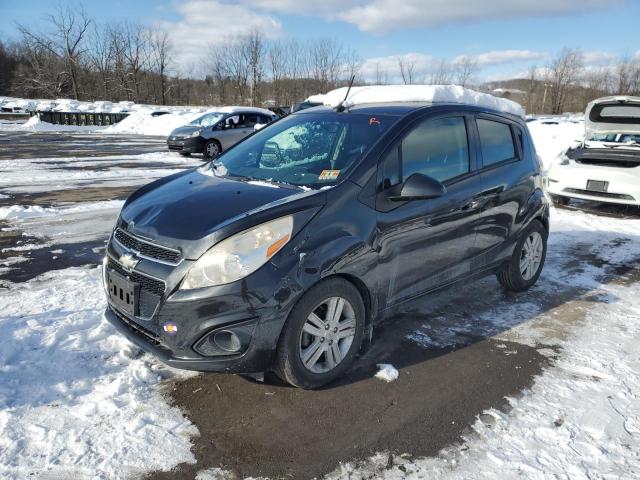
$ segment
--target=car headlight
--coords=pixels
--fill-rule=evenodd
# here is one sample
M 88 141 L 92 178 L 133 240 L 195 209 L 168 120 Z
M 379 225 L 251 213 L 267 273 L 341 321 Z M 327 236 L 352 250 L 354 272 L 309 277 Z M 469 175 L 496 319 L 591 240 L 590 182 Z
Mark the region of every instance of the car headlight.
M 180 288 L 186 290 L 219 285 L 230 283 L 245 277 L 257 270 L 276 254 L 291 238 L 293 227 L 293 216 L 286 216 L 265 223 L 234 235 L 220 242 L 204 254 L 191 268 L 187 274 Z
M 203 130 L 197 130 L 193 132 L 192 131 L 191 137 L 197 137 L 201 135 L 202 131 Z

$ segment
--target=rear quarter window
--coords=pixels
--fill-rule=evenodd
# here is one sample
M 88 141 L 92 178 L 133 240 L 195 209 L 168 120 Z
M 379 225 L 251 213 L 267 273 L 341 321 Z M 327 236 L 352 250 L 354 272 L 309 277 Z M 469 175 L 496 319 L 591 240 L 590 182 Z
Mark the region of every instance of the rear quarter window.
M 477 122 L 481 146 L 484 167 L 503 162 L 517 157 L 514 141 L 510 125 L 500 122 L 479 118 Z

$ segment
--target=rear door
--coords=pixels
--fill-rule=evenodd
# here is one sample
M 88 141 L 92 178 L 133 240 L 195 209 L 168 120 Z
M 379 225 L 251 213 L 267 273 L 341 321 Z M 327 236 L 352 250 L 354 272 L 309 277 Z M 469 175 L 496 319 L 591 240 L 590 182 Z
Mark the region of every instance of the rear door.
M 245 116 L 242 114 L 235 114 L 226 118 L 222 124 L 223 128 L 217 137 L 220 141 L 222 145 L 223 151 L 232 146 L 246 136 L 246 131 Z
M 535 172 L 531 159 L 524 155 L 529 149 L 525 142 L 529 141 L 518 124 L 503 117 L 483 114 L 477 116 L 475 124 L 479 142 L 479 157 L 481 164 L 483 220 L 479 225 L 476 240 L 478 249 L 483 253 L 482 258 L 484 264 L 493 263 L 506 253 L 509 242 L 515 240 L 529 200 L 535 189 L 533 176 Z
M 380 267 L 384 277 L 381 283 L 386 297 L 380 304 L 387 307 L 453 281 L 467 274 L 470 269 L 470 259 L 475 253 L 475 231 L 480 212 L 474 202 L 474 197 L 481 188 L 481 180 L 475 172 L 475 150 L 469 147 L 468 124 L 474 120 L 463 113 L 452 113 L 418 121 L 388 150 L 379 166 L 379 191 L 376 201 L 378 216 L 377 234 L 374 244 L 379 253 Z M 404 180 L 416 172 L 432 176 L 446 185 L 447 193 L 439 198 L 398 202 L 391 201 L 389 197 L 398 194 Z

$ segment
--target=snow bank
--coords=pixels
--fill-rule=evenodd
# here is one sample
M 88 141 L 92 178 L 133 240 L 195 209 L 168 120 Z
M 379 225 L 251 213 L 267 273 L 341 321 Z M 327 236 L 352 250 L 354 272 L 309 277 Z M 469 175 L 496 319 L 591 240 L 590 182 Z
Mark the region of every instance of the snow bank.
M 536 150 L 542 161 L 544 168 L 548 169 L 553 163 L 563 159 L 567 149 L 579 142 L 584 138 L 584 121 L 583 117 L 564 118 L 558 117 L 556 118 L 541 118 L 531 121 L 527 124 L 536 148 Z
M 86 478 L 105 479 L 141 477 L 144 472 L 158 469 L 167 470 L 182 462 L 194 462 L 190 439 L 198 431 L 178 409 L 167 404 L 159 391 L 160 382 L 175 375 L 187 375 L 168 368 L 138 350 L 101 318 L 105 305 L 100 268 L 70 269 L 48 273 L 29 282 L 0 290 L 0 379 L 0 477 L 8 480 L 30 478 Z
M 384 85 L 376 86 L 352 87 L 343 106 L 348 107 L 361 104 L 396 102 L 462 103 L 476 105 L 523 117 L 525 112 L 522 106 L 514 101 L 479 92 L 454 85 Z M 344 100 L 347 93 L 348 87 L 344 87 L 331 91 L 321 97 L 324 104 L 334 108 Z
M 187 124 L 203 114 L 201 113 L 171 113 L 158 116 L 152 116 L 150 112 L 141 111 L 132 113 L 120 122 L 108 127 L 103 130 L 103 133 L 120 133 L 163 136 L 168 136 L 174 129 Z

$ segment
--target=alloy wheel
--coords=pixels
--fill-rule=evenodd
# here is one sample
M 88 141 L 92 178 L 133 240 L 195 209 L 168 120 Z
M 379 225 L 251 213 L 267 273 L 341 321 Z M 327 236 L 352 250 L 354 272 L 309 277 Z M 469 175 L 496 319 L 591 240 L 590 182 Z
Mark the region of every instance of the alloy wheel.
M 527 281 L 531 280 L 537 273 L 542 262 L 543 246 L 544 248 L 542 236 L 537 232 L 532 232 L 525 241 L 522 247 L 520 262 L 520 272 L 524 280 Z
M 341 297 L 330 297 L 316 306 L 308 316 L 302 330 L 299 345 L 299 355 L 305 368 L 316 374 L 326 373 L 337 367 L 343 360 L 349 351 L 356 333 L 356 323 L 355 312 L 351 304 L 345 299 Z
M 219 154 L 219 150 L 218 146 L 215 142 L 211 142 L 206 145 L 206 154 L 208 158 L 214 158 Z

